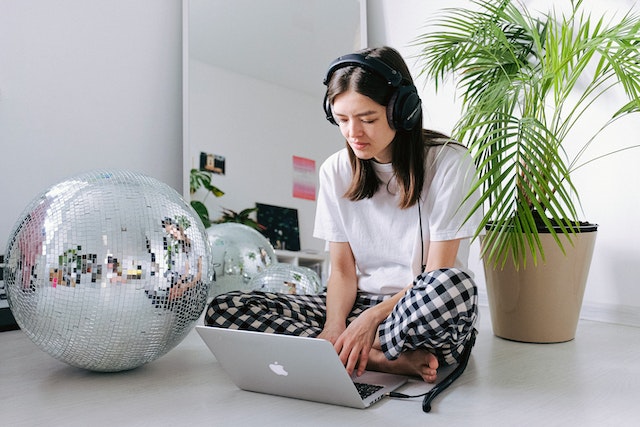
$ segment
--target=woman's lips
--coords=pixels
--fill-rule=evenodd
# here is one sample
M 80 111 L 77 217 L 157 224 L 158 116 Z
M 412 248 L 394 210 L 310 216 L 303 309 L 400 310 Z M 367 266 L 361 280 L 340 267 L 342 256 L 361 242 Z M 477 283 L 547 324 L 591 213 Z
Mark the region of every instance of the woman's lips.
M 369 145 L 363 142 L 351 142 L 352 149 L 361 150 L 365 149 L 365 148 Z

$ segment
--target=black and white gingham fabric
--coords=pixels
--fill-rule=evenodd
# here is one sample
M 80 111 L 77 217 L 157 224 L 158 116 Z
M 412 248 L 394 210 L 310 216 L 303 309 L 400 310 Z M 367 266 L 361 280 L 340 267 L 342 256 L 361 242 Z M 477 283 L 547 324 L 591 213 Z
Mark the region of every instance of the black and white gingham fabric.
M 257 291 L 251 292 L 234 291 L 217 296 L 211 302 L 206 312 L 204 321 L 206 325 L 227 328 L 232 328 L 272 333 L 314 337 L 321 333 L 325 320 L 326 308 L 326 293 L 315 295 L 298 295 L 280 294 Z M 383 295 L 373 295 L 360 293 L 348 318 L 347 323 L 351 321 L 366 309 L 381 302 L 389 296 Z
M 391 360 L 397 358 L 401 352 L 420 348 L 429 350 L 446 364 L 455 363 L 464 349 L 464 345 L 472 332 L 477 316 L 477 289 L 469 275 L 458 269 L 444 269 L 424 273 L 415 280 L 414 285 L 398 303 L 391 314 L 379 327 L 380 340 L 386 356 Z M 251 292 L 233 291 L 216 297 L 210 304 L 205 315 L 205 325 L 263 332 L 315 337 L 320 333 L 325 322 L 326 304 L 326 294 L 312 295 L 295 295 L 268 293 L 257 291 Z M 347 324 L 368 308 L 381 302 L 390 296 L 360 293 L 347 320 Z
M 475 333 L 474 328 L 478 316 L 477 301 L 477 287 L 469 275 L 460 269 L 451 268 L 426 272 L 418 276 L 413 286 L 398 303 L 390 315 L 380 326 L 379 333 L 382 349 L 389 360 L 395 359 L 405 350 L 426 349 L 436 355 L 438 359 L 446 364 L 453 364 L 457 362 L 471 333 Z

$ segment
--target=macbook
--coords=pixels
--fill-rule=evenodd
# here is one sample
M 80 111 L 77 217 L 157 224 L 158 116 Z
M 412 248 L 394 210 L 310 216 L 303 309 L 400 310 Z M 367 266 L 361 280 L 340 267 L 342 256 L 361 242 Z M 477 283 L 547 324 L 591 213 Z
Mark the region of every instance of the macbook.
M 357 408 L 366 408 L 406 382 L 407 377 L 384 373 L 367 371 L 359 377 L 349 376 L 331 343 L 322 339 L 228 329 L 197 325 L 196 330 L 231 379 L 240 389 Z

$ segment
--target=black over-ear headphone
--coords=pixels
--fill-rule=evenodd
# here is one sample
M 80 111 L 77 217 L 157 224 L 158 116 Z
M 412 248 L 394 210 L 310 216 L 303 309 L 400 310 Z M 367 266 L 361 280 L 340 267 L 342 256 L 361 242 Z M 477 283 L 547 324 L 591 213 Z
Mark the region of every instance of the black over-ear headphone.
M 395 92 L 392 96 L 387 107 L 387 118 L 391 127 L 395 129 L 408 130 L 412 130 L 418 123 L 421 118 L 421 102 L 415 86 L 411 83 L 404 79 L 400 72 L 391 67 L 381 60 L 377 58 L 356 53 L 342 56 L 334 60 L 330 65 L 323 83 L 327 85 L 334 72 L 339 69 L 350 66 L 356 66 L 364 68 L 377 74 L 384 78 L 390 86 L 396 88 Z M 327 120 L 332 124 L 337 125 L 333 115 L 330 103 L 327 94 L 325 94 L 323 105 Z

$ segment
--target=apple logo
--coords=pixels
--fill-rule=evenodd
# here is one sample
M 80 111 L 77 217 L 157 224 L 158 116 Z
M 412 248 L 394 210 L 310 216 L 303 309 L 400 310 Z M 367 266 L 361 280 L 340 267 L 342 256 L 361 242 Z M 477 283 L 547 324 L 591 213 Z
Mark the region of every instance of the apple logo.
M 272 372 L 273 372 L 277 375 L 282 376 L 286 376 L 289 374 L 288 373 L 282 365 L 278 364 L 278 362 L 274 362 L 274 363 L 268 365 Z

